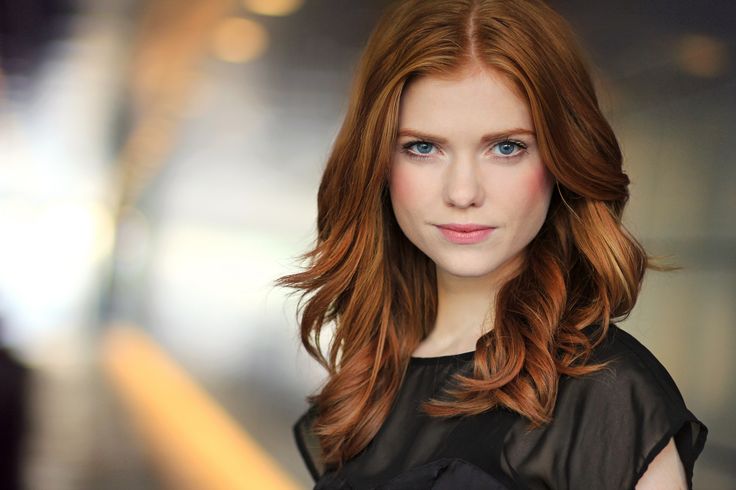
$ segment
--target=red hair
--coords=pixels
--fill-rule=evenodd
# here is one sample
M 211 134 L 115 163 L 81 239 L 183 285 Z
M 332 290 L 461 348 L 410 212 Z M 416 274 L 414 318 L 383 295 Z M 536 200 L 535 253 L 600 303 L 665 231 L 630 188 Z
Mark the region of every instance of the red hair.
M 571 29 L 559 15 L 538 0 L 410 0 L 398 2 L 382 17 L 369 40 L 359 64 L 346 117 L 333 146 L 318 191 L 317 239 L 314 248 L 299 257 L 308 264 L 301 272 L 280 277 L 276 284 L 301 290 L 298 312 L 302 344 L 329 373 L 323 388 L 307 398 L 318 409 L 314 427 L 327 465 L 340 465 L 366 447 L 382 425 L 401 384 L 411 354 L 433 324 L 437 310 L 435 264 L 404 236 L 394 217 L 389 199 L 387 178 L 396 139 L 400 96 L 409 78 L 420 76 L 449 76 L 474 63 L 502 72 L 529 104 L 543 162 L 557 180 L 545 223 L 525 251 L 523 266 L 497 292 L 493 328 L 477 341 L 472 377 L 456 375 L 456 387 L 423 405 L 429 416 L 471 415 L 502 406 L 523 415 L 533 428 L 550 422 L 560 375 L 580 376 L 604 367 L 585 363 L 592 349 L 605 336 L 609 323 L 627 317 L 635 305 L 646 268 L 661 269 L 622 224 L 622 213 L 629 196 L 627 175 L 622 171 L 622 155 L 614 133 L 601 112 L 591 78 Z M 327 357 L 320 349 L 320 335 L 327 324 L 334 330 Z M 603 327 L 592 341 L 580 329 L 596 322 Z

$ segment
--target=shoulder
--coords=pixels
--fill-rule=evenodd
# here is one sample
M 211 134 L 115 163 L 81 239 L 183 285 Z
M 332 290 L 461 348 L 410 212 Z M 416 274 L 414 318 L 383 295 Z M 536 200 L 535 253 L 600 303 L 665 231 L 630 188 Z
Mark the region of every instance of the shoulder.
M 576 392 L 594 391 L 596 395 L 621 401 L 627 398 L 629 402 L 637 401 L 631 398 L 640 395 L 645 397 L 641 402 L 647 401 L 654 407 L 661 404 L 680 409 L 684 404 L 684 399 L 675 382 L 666 368 L 652 352 L 633 336 L 615 324 L 610 324 L 604 339 L 594 348 L 589 363 L 608 362 L 607 366 L 599 372 L 577 378 L 562 377 L 560 386 Z M 600 326 L 592 326 L 585 330 L 591 340 L 598 333 Z
M 595 347 L 589 363 L 608 362 L 607 366 L 598 372 L 575 378 L 563 376 L 560 381 L 554 416 L 549 430 L 553 440 L 576 443 L 566 451 L 567 463 L 576 475 L 584 474 L 594 488 L 608 488 L 612 481 L 615 488 L 632 488 L 656 456 L 673 437 L 690 483 L 695 460 L 703 449 L 708 429 L 689 410 L 679 389 L 668 371 L 649 349 L 631 335 L 612 323 L 604 339 Z M 598 327 L 594 326 L 585 330 L 592 337 Z M 597 471 L 589 471 L 590 465 L 601 465 Z

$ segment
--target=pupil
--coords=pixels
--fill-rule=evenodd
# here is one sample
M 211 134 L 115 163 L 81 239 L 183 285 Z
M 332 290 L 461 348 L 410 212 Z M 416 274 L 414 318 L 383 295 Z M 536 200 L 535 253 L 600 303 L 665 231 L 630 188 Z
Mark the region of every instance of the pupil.
M 430 145 L 427 143 L 419 143 L 418 148 L 419 152 L 422 153 L 428 152 L 430 149 Z

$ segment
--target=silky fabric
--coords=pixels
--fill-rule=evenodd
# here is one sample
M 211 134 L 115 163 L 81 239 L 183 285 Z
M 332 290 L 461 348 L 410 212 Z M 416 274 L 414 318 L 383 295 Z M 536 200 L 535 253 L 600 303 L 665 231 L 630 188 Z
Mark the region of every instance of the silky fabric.
M 318 490 L 490 489 L 633 489 L 651 461 L 673 436 L 685 469 L 688 485 L 691 489 L 694 463 L 704 447 L 708 428 L 689 411 L 673 379 L 651 352 L 627 332 L 611 323 L 606 338 L 594 350 L 590 362 L 613 361 L 602 371 L 576 378 L 561 375 L 552 423 L 530 431 L 526 419 L 504 408 L 495 408 L 475 416 L 432 418 L 418 410 L 420 402 L 440 393 L 455 372 L 472 373 L 474 352 L 427 358 L 411 357 L 400 390 L 384 423 L 370 443 L 338 471 L 322 464 L 318 441 L 310 429 L 317 410 L 311 406 L 292 426 L 297 445 Z M 582 330 L 591 338 L 599 326 L 592 325 Z

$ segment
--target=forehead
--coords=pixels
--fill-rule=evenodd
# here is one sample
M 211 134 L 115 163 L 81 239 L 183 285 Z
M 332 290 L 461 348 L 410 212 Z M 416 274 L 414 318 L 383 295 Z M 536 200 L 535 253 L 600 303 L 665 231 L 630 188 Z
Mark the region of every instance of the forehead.
M 504 74 L 494 68 L 473 68 L 464 70 L 451 76 L 424 75 L 411 80 L 404 88 L 402 93 L 399 114 L 399 127 L 408 128 L 450 132 L 456 132 L 500 130 L 515 127 L 533 130 L 532 121 L 527 101 L 519 93 L 512 81 Z

